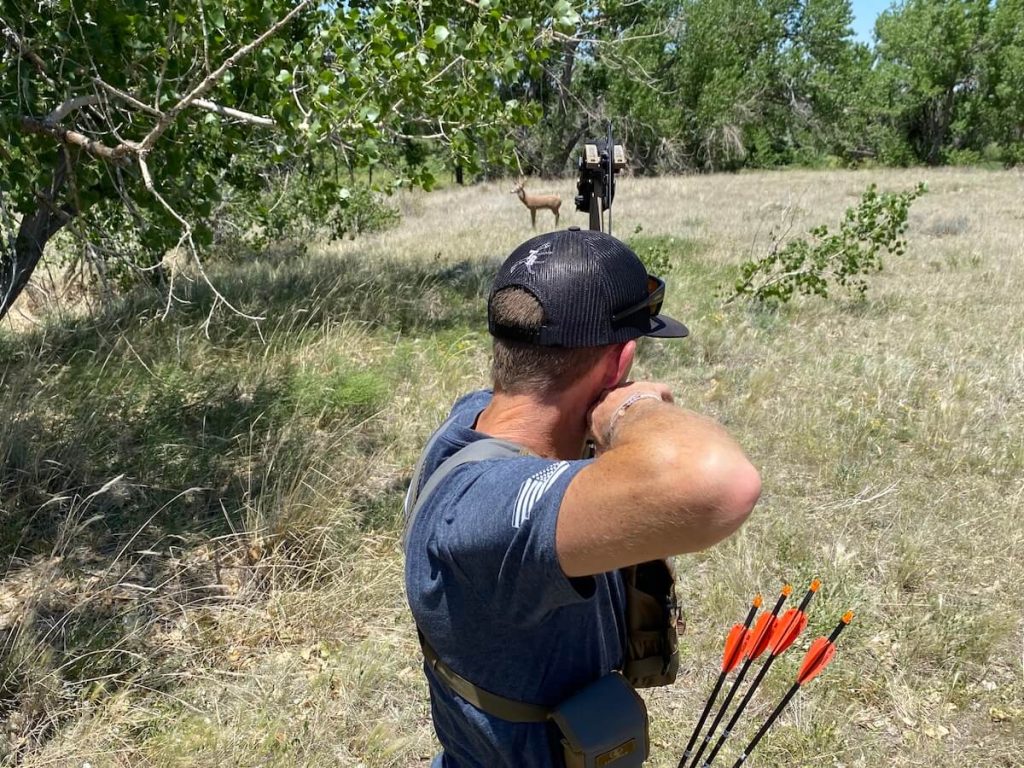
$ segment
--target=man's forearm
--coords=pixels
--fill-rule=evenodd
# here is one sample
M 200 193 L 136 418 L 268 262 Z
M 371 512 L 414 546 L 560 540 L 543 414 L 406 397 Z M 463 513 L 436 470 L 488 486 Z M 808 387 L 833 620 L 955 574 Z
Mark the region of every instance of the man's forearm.
M 737 443 L 715 421 L 669 403 L 648 398 L 634 402 L 617 420 L 597 460 L 572 481 L 561 506 L 556 539 L 562 568 L 571 576 L 596 573 L 646 560 L 707 548 L 733 533 L 749 515 L 760 493 L 760 477 Z

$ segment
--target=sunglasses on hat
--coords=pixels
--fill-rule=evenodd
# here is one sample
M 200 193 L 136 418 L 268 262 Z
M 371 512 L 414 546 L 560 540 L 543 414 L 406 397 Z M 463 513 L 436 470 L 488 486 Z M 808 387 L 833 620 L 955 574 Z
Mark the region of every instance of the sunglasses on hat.
M 612 319 L 613 323 L 622 321 L 644 310 L 648 310 L 651 317 L 657 316 L 660 312 L 664 300 L 665 290 L 665 283 L 662 279 L 648 274 L 647 279 L 648 296 L 644 299 L 628 308 L 613 314 Z

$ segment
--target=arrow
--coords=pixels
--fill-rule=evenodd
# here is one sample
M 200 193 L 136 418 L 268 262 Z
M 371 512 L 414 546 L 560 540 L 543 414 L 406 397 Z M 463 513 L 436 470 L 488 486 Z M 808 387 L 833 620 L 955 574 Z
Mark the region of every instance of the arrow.
M 805 611 L 811 600 L 822 584 L 818 579 L 814 579 L 798 608 L 787 610 L 776 622 L 769 645 L 770 654 L 740 702 L 708 757 L 701 765 L 701 768 L 708 768 L 730 735 L 733 728 L 775 660 L 790 647 L 806 626 L 808 620 Z
M 772 611 L 763 613 L 759 618 L 753 630 L 748 632 L 742 655 L 746 660 L 735 679 L 725 700 L 705 736 L 693 761 L 693 766 L 697 765 L 722 719 L 753 661 L 764 652 L 770 641 L 781 607 L 792 592 L 792 587 L 787 584 L 783 588 L 779 597 Z M 683 768 L 689 756 L 693 742 L 692 738 L 677 768 Z M 708 714 L 706 709 L 700 724 Z
M 743 624 L 735 624 L 727 637 L 724 650 L 720 674 L 697 724 L 677 768 L 684 768 L 699 733 L 703 726 L 728 674 L 736 667 L 743 657 L 743 653 L 753 619 L 762 603 L 761 595 L 756 595 Z
M 835 653 L 835 641 L 852 619 L 854 614 L 850 610 L 842 618 L 829 637 L 819 637 L 809 648 L 799 669 L 796 681 L 734 764 L 732 768 L 740 768 L 765 734 L 801 687 L 818 676 L 831 661 Z

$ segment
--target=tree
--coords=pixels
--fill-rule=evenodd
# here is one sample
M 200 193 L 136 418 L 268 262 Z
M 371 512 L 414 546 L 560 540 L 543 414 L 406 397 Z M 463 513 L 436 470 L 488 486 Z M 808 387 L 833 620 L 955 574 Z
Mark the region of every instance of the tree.
M 651 12 L 621 55 L 649 75 L 648 81 L 609 71 L 609 100 L 624 117 L 645 165 L 678 168 L 683 165 L 709 170 L 737 168 L 746 165 L 772 166 L 815 159 L 827 153 L 851 155 L 853 143 L 844 126 L 858 115 L 851 108 L 851 97 L 870 70 L 867 47 L 853 43 L 849 0 L 742 0 L 734 3 L 721 0 L 663 0 L 647 5 Z
M 984 124 L 986 139 L 998 144 L 1008 162 L 1017 163 L 1024 161 L 1024 0 L 1000 0 L 993 8 L 984 46 L 979 89 L 983 103 L 981 118 Z
M 919 160 L 931 164 L 944 162 L 946 149 L 967 146 L 978 141 L 973 134 L 980 124 L 968 111 L 978 91 L 980 51 L 991 8 L 989 0 L 906 0 L 883 14 L 876 23 L 878 65 L 886 83 L 893 115 Z
M 786 86 L 782 95 L 792 140 L 791 160 L 813 160 L 827 154 L 849 162 L 858 160 L 870 151 L 864 139 L 875 112 L 870 98 L 871 54 L 869 46 L 853 41 L 852 30 L 853 14 L 849 0 L 810 0 L 793 8 L 787 41 L 784 45 L 783 82 Z
M 260 232 L 272 223 L 265 192 L 281 184 L 301 184 L 308 217 L 338 221 L 352 196 L 351 177 L 340 175 L 339 156 L 347 170 L 387 163 L 399 183 L 431 184 L 425 166 L 405 163 L 409 142 L 438 142 L 465 166 L 479 161 L 478 146 L 510 160 L 509 131 L 535 116 L 531 104 L 500 98 L 501 84 L 543 61 L 549 48 L 561 42 L 560 28 L 576 20 L 564 1 L 553 15 L 545 2 L 517 3 L 514 18 L 502 13 L 493 0 L 459 0 L 316 3 L 308 0 L 199 0 L 171 5 L 134 0 L 56 0 L 42 5 L 29 0 L 0 0 L 0 318 L 25 287 L 56 232 L 69 231 L 82 254 L 105 271 L 128 267 L 158 274 L 163 253 L 175 245 L 185 248 L 201 269 L 200 251 L 213 240 L 215 223 L 241 216 L 240 231 Z

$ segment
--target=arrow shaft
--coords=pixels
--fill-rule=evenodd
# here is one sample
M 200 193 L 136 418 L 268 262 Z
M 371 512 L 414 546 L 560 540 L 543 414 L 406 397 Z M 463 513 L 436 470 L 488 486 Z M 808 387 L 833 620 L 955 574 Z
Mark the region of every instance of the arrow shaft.
M 829 643 L 835 643 L 838 637 L 841 633 L 848 625 L 848 621 L 841 621 L 835 628 L 828 638 Z
M 750 608 L 742 626 L 742 631 L 737 637 L 733 634 L 739 627 L 734 628 L 726 642 L 726 648 L 721 672 L 715 685 L 709 697 L 703 712 L 679 762 L 678 768 L 684 768 L 698 736 L 719 694 L 728 674 L 740 660 L 748 631 L 761 605 L 761 596 L 757 594 Z
M 701 745 L 693 760 L 692 768 L 696 768 L 699 764 L 700 759 L 709 744 L 711 739 L 725 715 L 736 693 L 739 689 L 754 659 L 748 659 L 741 668 L 718 712 L 710 727 L 705 735 Z
M 759 685 L 778 656 L 770 655 L 760 670 L 733 714 L 708 757 L 700 767 L 707 768 L 717 755 L 728 738 L 742 713 L 751 700 Z
M 734 764 L 732 768 L 740 768 L 749 755 L 751 754 L 761 739 L 781 713 L 788 705 L 801 686 L 795 683 L 790 689 L 770 716 L 754 737 Z
M 693 747 L 700 732 L 704 725 L 718 695 L 726 679 L 727 673 L 723 672 L 719 676 L 717 681 L 694 731 L 678 764 L 678 768 L 685 768 Z

